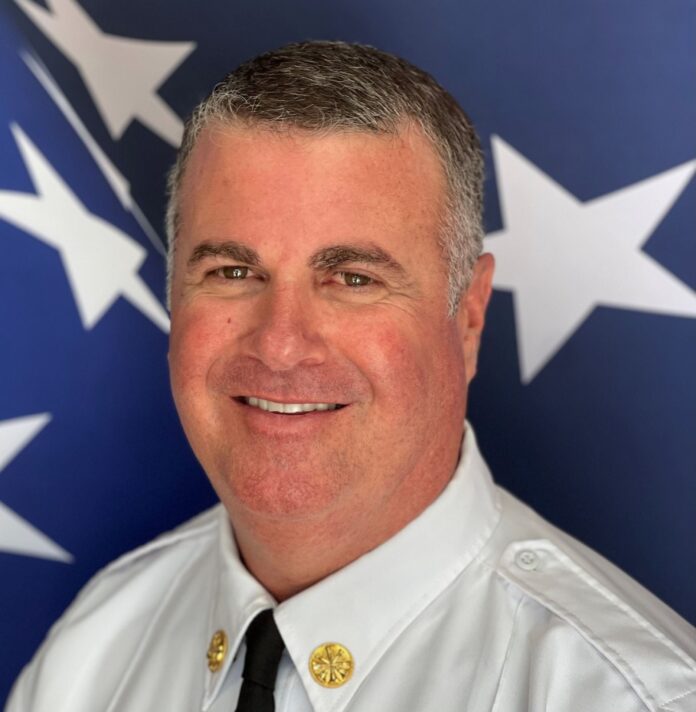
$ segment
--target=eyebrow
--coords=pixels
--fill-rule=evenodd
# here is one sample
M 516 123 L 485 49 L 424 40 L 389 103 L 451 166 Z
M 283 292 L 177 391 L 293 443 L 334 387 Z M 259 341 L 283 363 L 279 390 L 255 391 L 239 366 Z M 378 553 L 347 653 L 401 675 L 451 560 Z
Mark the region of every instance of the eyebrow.
M 378 246 L 363 247 L 347 244 L 328 247 L 315 252 L 308 262 L 309 266 L 315 269 L 327 270 L 351 263 L 363 263 L 380 265 L 402 277 L 406 275 L 406 271 L 402 265 L 387 252 Z
M 221 257 L 255 266 L 262 264 L 259 254 L 253 249 L 242 243 L 232 240 L 219 243 L 205 242 L 197 245 L 192 252 L 188 260 L 187 265 L 189 269 L 207 258 L 214 257 Z

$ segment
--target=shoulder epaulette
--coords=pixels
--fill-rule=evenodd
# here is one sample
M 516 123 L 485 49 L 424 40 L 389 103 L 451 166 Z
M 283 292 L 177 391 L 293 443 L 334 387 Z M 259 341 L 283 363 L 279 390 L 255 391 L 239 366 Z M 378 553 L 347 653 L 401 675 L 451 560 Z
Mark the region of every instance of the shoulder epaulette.
M 620 672 L 650 711 L 683 712 L 696 709 L 696 662 L 653 624 L 552 542 L 545 539 L 516 541 L 508 546 L 497 567 L 499 574 L 574 628 Z

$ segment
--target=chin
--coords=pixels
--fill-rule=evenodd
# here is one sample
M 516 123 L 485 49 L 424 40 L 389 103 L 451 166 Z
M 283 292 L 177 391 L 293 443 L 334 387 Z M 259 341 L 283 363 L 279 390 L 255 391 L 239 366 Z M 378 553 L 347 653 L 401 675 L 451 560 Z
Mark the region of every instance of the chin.
M 214 485 L 221 499 L 231 511 L 243 510 L 249 514 L 288 518 L 302 518 L 314 515 L 319 515 L 333 508 L 340 497 L 343 487 L 335 476 L 327 476 L 324 469 L 277 467 L 260 467 L 256 462 L 253 468 L 235 468 L 228 470 L 222 479 L 220 487 Z

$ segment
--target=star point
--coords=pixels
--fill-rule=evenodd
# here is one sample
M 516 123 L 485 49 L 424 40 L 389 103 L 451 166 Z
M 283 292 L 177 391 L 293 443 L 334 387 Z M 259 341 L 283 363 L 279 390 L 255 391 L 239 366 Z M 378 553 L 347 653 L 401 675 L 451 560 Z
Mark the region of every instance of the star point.
M 196 44 L 192 42 L 168 42 L 121 37 L 104 33 L 75 0 L 47 0 L 47 10 L 32 0 L 14 0 L 30 19 L 77 68 L 99 111 L 113 140 L 119 139 L 131 123 L 136 119 L 173 146 L 178 146 L 183 130 L 182 121 L 157 93 L 158 89 L 193 50 Z
M 89 330 L 95 326 L 119 297 L 123 296 L 163 331 L 168 332 L 169 320 L 163 307 L 138 275 L 138 271 L 147 254 L 144 248 L 123 232 L 103 219 L 89 212 L 20 127 L 13 123 L 11 129 L 36 191 L 36 195 L 0 190 L 0 217 L 58 250 L 66 272 L 84 328 Z
M 500 138 L 493 136 L 492 143 L 504 229 L 487 235 L 485 245 L 496 259 L 495 288 L 513 292 L 521 378 L 523 383 L 529 383 L 554 356 L 598 305 L 685 317 L 696 317 L 696 293 L 641 249 L 696 172 L 696 161 L 691 161 L 626 187 L 583 203 Z
M 9 553 L 70 563 L 74 560 L 72 555 L 0 501 L 0 550 Z M 34 415 L 0 421 L 0 472 L 41 432 L 51 419 L 50 413 L 42 413 Z

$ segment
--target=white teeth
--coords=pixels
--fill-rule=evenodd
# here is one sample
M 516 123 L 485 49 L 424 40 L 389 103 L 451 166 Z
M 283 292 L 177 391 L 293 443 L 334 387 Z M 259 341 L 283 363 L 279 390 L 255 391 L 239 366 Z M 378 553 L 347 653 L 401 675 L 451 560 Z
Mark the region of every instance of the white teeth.
M 291 414 L 302 413 L 316 411 L 325 411 L 337 409 L 338 404 L 320 403 L 279 403 L 255 397 L 246 397 L 242 399 L 249 405 L 256 407 L 269 412 Z

